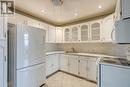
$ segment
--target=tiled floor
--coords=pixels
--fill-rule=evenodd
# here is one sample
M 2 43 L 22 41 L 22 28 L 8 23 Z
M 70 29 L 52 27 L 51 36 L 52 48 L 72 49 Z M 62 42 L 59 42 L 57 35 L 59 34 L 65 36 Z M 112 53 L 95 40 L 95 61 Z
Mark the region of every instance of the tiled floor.
M 94 83 L 87 81 L 86 80 L 75 77 L 62 72 L 59 72 L 55 74 L 48 78 L 45 85 L 42 87 L 96 87 L 98 86 Z

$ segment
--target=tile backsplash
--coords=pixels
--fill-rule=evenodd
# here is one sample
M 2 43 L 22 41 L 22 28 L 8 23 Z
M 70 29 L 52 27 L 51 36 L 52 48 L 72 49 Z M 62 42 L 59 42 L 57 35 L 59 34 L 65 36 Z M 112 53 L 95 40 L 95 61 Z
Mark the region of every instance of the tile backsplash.
M 64 50 L 62 44 L 50 43 L 46 43 L 45 46 L 45 52 L 60 51 L 63 51 Z
M 63 48 L 65 51 L 72 50 L 70 49 L 74 48 L 76 52 L 91 53 L 99 53 L 111 55 L 118 56 L 126 56 L 126 55 L 128 48 L 129 46 L 130 48 L 130 45 L 126 44 L 128 45 L 121 44 L 123 45 L 119 44 L 105 43 L 76 43 L 72 44 L 68 43 L 69 44 L 63 44 Z
M 128 48 L 130 48 L 130 44 L 120 44 L 106 43 L 68 43 L 64 44 L 46 44 L 46 52 L 59 51 L 68 51 L 72 50 L 73 47 L 76 52 L 85 53 L 95 53 L 104 54 L 116 56 L 127 56 Z

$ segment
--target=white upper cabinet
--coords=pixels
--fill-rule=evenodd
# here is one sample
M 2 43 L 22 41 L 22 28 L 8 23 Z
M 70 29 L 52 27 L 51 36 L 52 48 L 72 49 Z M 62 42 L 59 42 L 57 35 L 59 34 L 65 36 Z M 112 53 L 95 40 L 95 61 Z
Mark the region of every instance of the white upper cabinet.
M 72 39 L 71 41 L 74 42 L 78 42 L 79 40 L 79 25 L 75 25 L 77 26 L 73 26 L 71 27 Z
M 0 17 L 0 39 L 4 39 L 4 18 L 2 17 Z
M 114 14 L 110 15 L 103 19 L 103 25 L 102 34 L 102 38 L 103 42 L 113 42 L 111 41 L 115 38 L 113 37 L 114 31 L 114 15 L 112 15 Z
M 62 43 L 63 41 L 63 31 L 62 27 L 57 27 L 56 30 L 56 43 Z
M 102 27 L 101 20 L 97 20 L 97 21 L 90 22 L 90 35 L 91 41 L 100 41 L 101 39 L 101 29 Z
M 27 17 L 19 14 L 15 14 L 15 18 L 16 18 L 15 24 L 26 24 L 27 25 L 28 24 Z
M 27 25 L 39 28 L 41 28 L 41 22 L 38 21 L 31 18 L 27 18 L 26 21 L 27 21 Z
M 48 42 L 51 43 L 56 43 L 56 28 L 53 26 L 49 26 L 48 33 L 48 40 L 49 38 Z
M 89 23 L 83 23 L 85 24 L 81 24 L 80 27 L 80 33 L 79 31 L 80 35 L 80 42 L 85 42 L 89 40 Z
M 66 43 L 71 41 L 71 31 L 70 27 L 65 27 L 64 30 L 64 42 Z
M 1 40 L 6 40 L 7 34 L 7 18 L 3 17 L 0 17 L 0 40 L 3 39 Z

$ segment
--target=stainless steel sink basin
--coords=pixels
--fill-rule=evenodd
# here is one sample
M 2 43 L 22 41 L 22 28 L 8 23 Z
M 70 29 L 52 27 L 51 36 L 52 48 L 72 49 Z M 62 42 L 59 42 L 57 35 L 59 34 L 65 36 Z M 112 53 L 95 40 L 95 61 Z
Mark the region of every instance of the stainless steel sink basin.
M 118 61 L 110 60 L 103 60 L 103 62 L 107 63 L 116 64 L 117 62 Z

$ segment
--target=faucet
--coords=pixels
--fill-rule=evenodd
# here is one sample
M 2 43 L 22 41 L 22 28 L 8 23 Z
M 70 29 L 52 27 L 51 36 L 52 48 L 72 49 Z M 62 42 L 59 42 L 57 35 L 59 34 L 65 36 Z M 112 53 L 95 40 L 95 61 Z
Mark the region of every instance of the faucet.
M 76 52 L 73 46 L 72 48 L 71 48 L 73 53 Z

